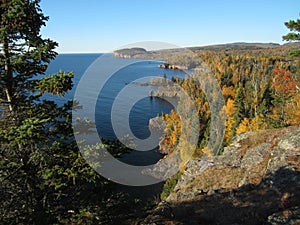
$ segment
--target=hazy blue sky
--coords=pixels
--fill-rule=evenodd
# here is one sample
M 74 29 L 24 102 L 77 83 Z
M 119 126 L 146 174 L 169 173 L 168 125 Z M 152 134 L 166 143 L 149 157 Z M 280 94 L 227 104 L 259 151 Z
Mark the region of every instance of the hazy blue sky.
M 284 25 L 285 21 L 299 18 L 300 8 L 300 0 L 197 0 L 104 0 L 42 0 L 41 4 L 44 14 L 50 16 L 47 26 L 42 31 L 43 35 L 59 42 L 59 52 L 108 52 L 127 44 L 144 41 L 159 41 L 171 43 L 182 47 L 207 45 L 220 43 L 239 42 L 270 42 L 283 43 L 281 37 L 288 32 Z

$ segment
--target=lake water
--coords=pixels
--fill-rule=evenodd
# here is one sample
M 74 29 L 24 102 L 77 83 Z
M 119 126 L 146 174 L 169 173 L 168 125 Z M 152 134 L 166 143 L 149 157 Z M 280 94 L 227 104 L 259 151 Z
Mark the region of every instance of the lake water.
M 162 76 L 166 74 L 167 78 L 176 77 L 184 77 L 185 73 L 183 71 L 175 70 L 170 70 L 158 68 L 158 65 L 162 63 L 161 61 L 141 61 L 133 64 L 119 70 L 111 76 L 99 94 L 96 106 L 96 113 L 95 117 L 98 134 L 105 139 L 114 139 L 116 136 L 112 127 L 111 114 L 113 103 L 120 91 L 124 88 L 131 82 L 137 79 L 149 76 Z M 129 115 L 129 123 L 132 133 L 137 137 L 141 139 L 147 138 L 150 134 L 148 126 L 149 119 L 154 117 L 163 113 L 169 113 L 173 107 L 172 105 L 163 99 L 157 98 L 144 97 L 139 100 L 132 108 Z M 75 75 L 74 80 L 74 89 L 63 98 L 54 99 L 60 104 L 69 99 L 72 99 L 74 95 L 76 87 L 81 78 L 92 63 L 102 55 L 100 54 L 61 54 L 48 66 L 47 74 L 57 73 L 59 70 L 68 71 L 73 71 Z M 162 156 L 156 152 L 156 148 L 151 151 L 133 151 L 129 154 L 125 154 L 121 160 L 132 165 L 146 165 L 155 164 Z M 130 104 L 132 100 L 130 96 L 122 100 L 123 108 L 118 106 L 118 119 L 120 123 L 128 121 L 128 118 L 122 118 L 125 113 L 125 109 Z M 141 86 L 135 85 L 134 90 L 129 95 L 135 96 L 139 94 L 139 91 L 145 91 L 145 88 L 149 93 L 151 87 L 147 86 Z M 89 88 L 87 86 L 85 95 L 89 96 Z M 122 61 L 127 59 L 113 59 Z

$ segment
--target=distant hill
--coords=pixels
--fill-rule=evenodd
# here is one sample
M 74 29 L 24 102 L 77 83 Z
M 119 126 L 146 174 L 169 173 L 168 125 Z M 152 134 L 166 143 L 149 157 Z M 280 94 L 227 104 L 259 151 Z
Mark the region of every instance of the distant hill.
M 281 45 L 277 43 L 253 43 L 239 42 L 235 42 L 237 43 L 220 44 L 205 46 L 199 46 L 183 48 L 167 49 L 162 50 L 148 51 L 143 48 L 129 48 L 117 50 L 113 52 L 114 57 L 121 58 L 157 58 L 165 58 L 163 56 L 182 52 L 186 52 L 186 50 L 190 50 L 194 52 L 203 51 L 210 51 L 243 50 L 260 50 L 274 48 L 284 47 L 286 46 L 292 48 L 300 48 L 300 42 L 288 43 Z
M 188 48 L 192 50 L 192 51 L 207 50 L 227 50 L 225 49 L 232 50 L 243 50 L 258 49 L 269 48 L 278 47 L 281 45 L 277 43 L 251 43 L 241 42 L 237 42 L 235 43 L 221 44 L 205 46 L 195 47 Z
M 120 58 L 136 58 L 137 55 L 142 55 L 147 54 L 147 51 L 143 48 L 125 48 L 127 49 L 122 49 L 114 51 L 113 53 L 115 57 Z

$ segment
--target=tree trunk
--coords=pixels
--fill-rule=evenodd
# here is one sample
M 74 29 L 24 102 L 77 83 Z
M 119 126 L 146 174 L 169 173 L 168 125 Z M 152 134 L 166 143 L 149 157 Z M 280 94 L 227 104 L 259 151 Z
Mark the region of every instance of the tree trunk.
M 12 112 L 14 111 L 13 102 L 12 96 L 13 96 L 13 74 L 11 63 L 9 48 L 8 41 L 6 37 L 3 40 L 4 59 L 5 63 L 4 69 L 5 71 L 5 78 L 4 76 L 5 84 L 4 91 L 6 96 L 9 110 Z
M 5 75 L 4 79 L 5 83 L 4 90 L 7 100 L 8 108 L 10 112 L 10 113 L 14 113 L 16 109 L 16 105 L 14 105 L 13 96 L 14 81 L 13 78 L 13 71 L 11 61 L 11 56 L 9 48 L 9 42 L 7 38 L 8 37 L 4 37 L 3 42 L 4 59 L 5 65 L 4 64 Z M 21 153 L 22 147 L 22 146 L 19 142 L 18 144 L 18 149 Z M 13 119 L 16 120 L 16 118 Z

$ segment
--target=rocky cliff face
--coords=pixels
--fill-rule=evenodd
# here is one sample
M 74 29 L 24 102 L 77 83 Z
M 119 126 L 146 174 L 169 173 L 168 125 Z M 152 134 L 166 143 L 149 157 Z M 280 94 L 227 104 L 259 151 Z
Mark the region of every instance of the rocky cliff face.
M 137 224 L 214 224 L 230 225 L 237 224 L 243 225 L 266 224 L 274 225 L 281 224 L 300 224 L 300 126 L 281 129 L 247 133 L 237 136 L 229 147 L 225 148 L 223 155 L 207 159 L 193 159 L 187 164 L 187 168 L 171 194 L 166 201 L 160 203 L 156 208 L 149 212 L 147 218 Z
M 139 58 L 139 57 L 143 58 L 147 58 L 147 57 L 150 53 L 145 50 L 146 49 L 140 48 L 127 48 L 123 49 L 120 49 L 113 52 L 114 57 L 119 58 Z

